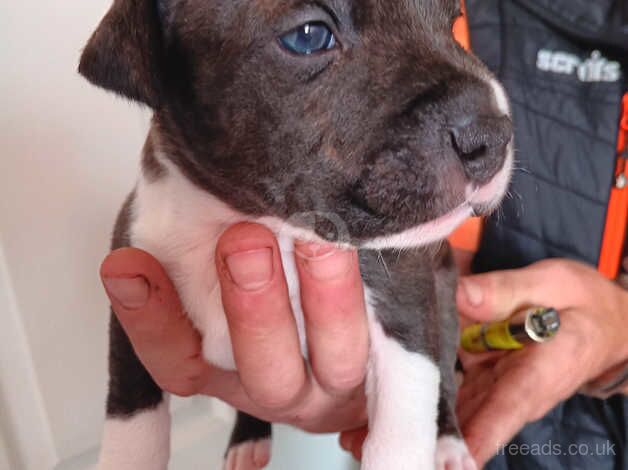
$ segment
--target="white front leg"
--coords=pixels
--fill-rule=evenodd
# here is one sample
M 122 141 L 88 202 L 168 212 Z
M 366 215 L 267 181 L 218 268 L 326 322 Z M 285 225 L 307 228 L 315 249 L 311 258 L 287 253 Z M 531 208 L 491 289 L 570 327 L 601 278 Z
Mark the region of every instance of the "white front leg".
M 169 400 L 164 392 L 164 399 L 156 408 L 139 411 L 131 417 L 121 418 L 107 417 L 105 424 L 102 445 L 97 470 L 167 470 L 170 453 L 170 423 Z
M 364 446 L 362 470 L 431 470 L 435 468 L 435 457 L 437 437 L 437 421 L 440 375 L 439 370 L 432 360 L 423 354 L 410 352 L 394 339 L 387 336 L 371 311 L 369 317 L 371 346 L 366 385 L 369 420 L 369 434 Z

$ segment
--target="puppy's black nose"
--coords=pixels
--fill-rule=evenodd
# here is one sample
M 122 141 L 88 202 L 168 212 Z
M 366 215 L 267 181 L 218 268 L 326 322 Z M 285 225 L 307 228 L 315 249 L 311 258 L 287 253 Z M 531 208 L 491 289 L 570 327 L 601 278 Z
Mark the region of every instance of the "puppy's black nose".
M 467 177 L 478 184 L 486 184 L 497 172 L 503 164 L 507 146 L 512 138 L 513 132 L 512 123 L 509 117 L 478 116 L 474 118 L 466 118 L 450 128 L 450 134 L 453 147 L 462 162 Z

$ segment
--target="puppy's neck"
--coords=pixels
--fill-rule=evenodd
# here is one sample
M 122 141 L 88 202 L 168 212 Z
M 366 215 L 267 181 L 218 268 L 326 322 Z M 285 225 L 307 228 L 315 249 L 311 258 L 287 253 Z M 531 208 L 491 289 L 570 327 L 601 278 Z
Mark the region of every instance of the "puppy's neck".
M 180 132 L 164 126 L 164 119 L 155 115 L 143 149 L 141 164 L 141 175 L 137 190 L 139 200 L 143 194 L 147 200 L 152 201 L 150 211 L 163 214 L 171 211 L 191 217 L 190 224 L 211 225 L 211 233 L 215 232 L 218 236 L 229 226 L 239 222 L 255 222 L 267 226 L 280 238 L 286 240 L 301 240 L 322 243 L 327 243 L 311 229 L 304 227 L 300 221 L 302 217 L 306 219 L 320 215 L 330 218 L 337 218 L 337 215 L 317 212 L 298 214 L 292 219 L 286 220 L 272 213 L 272 208 L 261 209 L 269 205 L 261 202 L 255 192 L 250 190 L 243 181 L 236 189 L 222 178 L 220 167 L 210 171 L 195 164 L 199 160 L 191 157 L 190 150 Z M 346 236 L 335 243 L 341 247 L 350 247 Z M 339 226 L 343 221 L 337 220 Z
M 224 201 L 240 212 L 251 215 L 264 215 L 263 210 L 264 205 L 257 195 L 243 184 L 236 187 L 224 176 L 224 162 L 219 155 L 209 154 L 209 150 L 201 150 L 191 147 L 186 132 L 178 127 L 166 112 L 156 112 L 153 116 L 149 132 L 143 152 L 142 171 L 147 178 L 156 178 L 165 174 L 169 165 L 175 167 L 181 175 L 200 189 Z
M 164 135 L 159 126 L 154 120 L 143 150 L 140 178 L 136 190 L 135 213 L 150 214 L 151 224 L 163 224 L 163 227 L 152 227 L 160 233 L 166 233 L 176 227 L 180 229 L 184 227 L 192 232 L 188 234 L 183 230 L 176 230 L 178 238 L 198 239 L 199 233 L 195 230 L 203 230 L 205 234 L 204 239 L 211 237 L 217 239 L 226 228 L 240 222 L 256 222 L 268 227 L 283 240 L 299 239 L 323 243 L 324 241 L 310 230 L 298 227 L 272 215 L 241 210 L 241 206 L 250 207 L 247 187 L 233 188 L 219 188 L 214 189 L 214 185 L 220 186 L 220 174 L 216 175 L 217 179 L 209 183 L 202 172 L 190 164 L 185 163 L 186 147 L 172 140 L 172 134 Z

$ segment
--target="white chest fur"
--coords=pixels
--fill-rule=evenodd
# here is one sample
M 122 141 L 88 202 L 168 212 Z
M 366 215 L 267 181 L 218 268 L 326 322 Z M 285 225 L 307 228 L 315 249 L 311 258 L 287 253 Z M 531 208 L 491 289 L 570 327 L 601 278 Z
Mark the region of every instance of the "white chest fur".
M 293 309 L 300 335 L 302 350 L 306 352 L 303 314 L 301 310 L 299 288 L 293 252 L 293 242 L 297 234 L 296 230 L 287 229 L 282 221 L 269 217 L 258 219 L 247 216 L 232 209 L 207 192 L 195 186 L 185 178 L 177 168 L 163 161 L 168 170 L 167 174 L 152 182 L 141 176 L 136 189 L 136 196 L 132 209 L 132 223 L 130 229 L 130 238 L 132 246 L 146 250 L 160 261 L 170 276 L 179 294 L 186 313 L 203 337 L 203 353 L 208 362 L 225 369 L 235 369 L 232 349 L 227 322 L 222 304 L 219 282 L 214 259 L 217 241 L 226 228 L 238 222 L 253 221 L 266 225 L 277 234 Z
M 167 173 L 154 181 L 141 176 L 136 189 L 129 236 L 132 245 L 148 251 L 160 261 L 173 281 L 187 314 L 203 337 L 203 354 L 209 362 L 225 369 L 235 369 L 231 340 L 221 298 L 220 285 L 214 259 L 218 239 L 229 226 L 239 222 L 252 221 L 266 225 L 277 234 L 285 273 L 300 337 L 302 352 L 306 354 L 304 322 L 294 255 L 294 239 L 322 241 L 311 233 L 274 218 L 252 218 L 236 211 L 191 183 L 172 164 L 162 161 Z M 422 354 L 407 351 L 392 338 L 385 335 L 374 313 L 371 290 L 365 290 L 371 338 L 367 388 L 370 435 L 364 447 L 363 470 L 435 468 L 435 462 L 451 462 L 469 458 L 467 449 L 457 438 L 449 437 L 436 449 L 436 417 L 439 394 L 440 373 L 432 359 Z M 110 418 L 107 423 L 99 468 L 103 470 L 147 470 L 167 467 L 167 446 L 169 419 L 166 405 L 145 411 L 125 420 Z M 145 442 L 139 454 L 128 442 L 138 442 L 137 436 Z M 425 232 L 424 227 L 419 227 L 419 232 Z

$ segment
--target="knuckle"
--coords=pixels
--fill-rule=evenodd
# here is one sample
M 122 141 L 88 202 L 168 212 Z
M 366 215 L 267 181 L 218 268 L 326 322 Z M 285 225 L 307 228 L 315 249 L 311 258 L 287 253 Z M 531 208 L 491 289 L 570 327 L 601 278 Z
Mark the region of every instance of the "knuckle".
M 291 408 L 295 401 L 295 396 L 284 394 L 259 394 L 251 397 L 254 403 L 256 403 L 261 408 L 270 412 L 277 413 L 283 412 Z
M 322 371 L 317 374 L 317 379 L 325 391 L 332 394 L 343 394 L 352 391 L 363 383 L 365 376 L 365 372 L 364 368 L 351 365 L 340 365 L 342 366 L 329 368 L 329 370 Z
M 518 286 L 512 276 L 506 275 L 493 275 L 488 278 L 490 279 L 488 293 L 489 302 L 498 313 L 505 313 L 500 310 L 510 307 L 516 300 Z
M 321 417 L 321 412 L 317 408 L 310 406 L 304 406 L 294 413 L 290 420 L 291 424 L 307 432 L 314 433 L 318 431 L 319 429 Z
M 165 383 L 160 386 L 163 390 L 174 395 L 185 398 L 193 396 L 197 394 L 198 392 L 196 385 L 193 383 L 189 383 L 178 381 L 177 382 Z
M 574 278 L 574 273 L 576 264 L 572 261 L 559 259 L 550 259 L 548 260 L 544 260 L 537 263 L 537 268 L 544 270 L 548 275 L 555 279 L 559 279 L 563 281 L 571 282 Z
M 206 383 L 207 379 L 206 371 L 201 369 L 200 367 L 196 367 L 184 375 L 180 375 L 176 378 L 172 378 L 168 380 L 164 380 L 158 383 L 163 390 L 179 397 L 190 397 L 199 394 L 201 389 L 201 384 Z
M 301 388 L 295 384 L 290 384 L 282 386 L 273 386 L 269 388 L 259 389 L 248 393 L 252 401 L 265 410 L 276 413 L 283 412 L 293 407 L 299 400 L 301 396 Z
M 537 391 L 540 384 L 544 386 L 547 381 L 546 375 L 544 367 L 537 363 L 532 361 L 527 361 L 525 364 L 528 369 L 527 373 L 528 373 L 529 380 L 523 381 L 519 390 L 518 397 L 520 400 L 528 402 L 527 398 L 533 395 Z
M 247 294 L 239 293 L 228 301 L 225 311 L 229 324 L 239 330 L 239 334 L 249 335 L 252 331 L 257 334 L 264 333 L 274 336 L 277 328 L 285 324 L 287 319 L 292 318 L 288 296 L 283 290 L 270 289 L 255 293 Z

